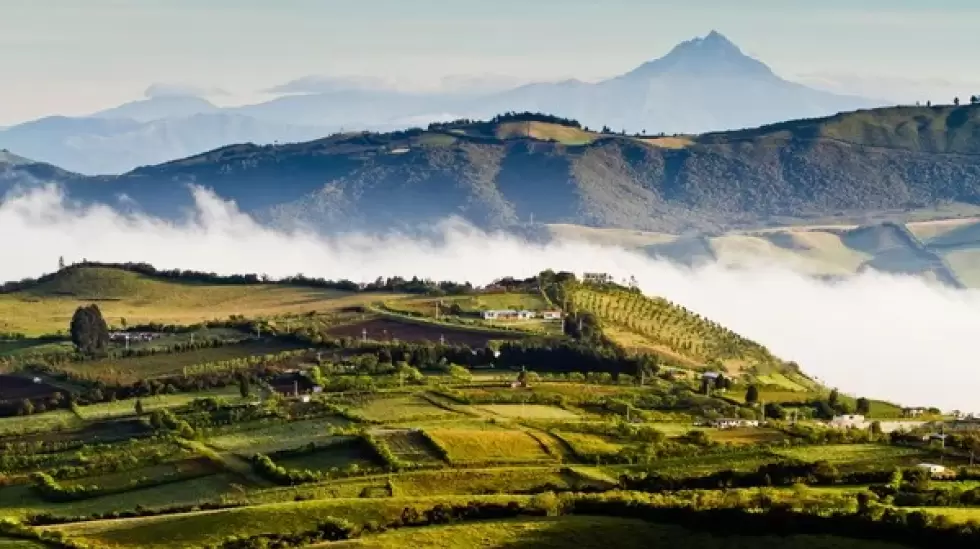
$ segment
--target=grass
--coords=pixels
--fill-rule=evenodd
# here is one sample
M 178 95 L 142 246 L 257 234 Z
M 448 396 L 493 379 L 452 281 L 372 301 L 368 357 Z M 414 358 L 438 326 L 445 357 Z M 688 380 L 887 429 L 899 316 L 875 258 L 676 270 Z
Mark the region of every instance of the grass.
M 153 479 L 176 475 L 193 475 L 217 472 L 212 464 L 206 460 L 200 459 L 184 459 L 178 461 L 143 467 L 138 469 L 62 481 L 61 484 L 65 486 L 89 486 L 96 485 L 100 487 L 112 489 L 128 486 L 137 479 Z
M 536 489 L 548 485 L 566 488 L 574 488 L 579 479 L 562 471 L 556 467 L 519 467 L 512 468 L 472 469 L 425 471 L 406 473 L 391 477 L 395 490 L 395 495 L 402 497 L 418 497 L 442 495 L 450 495 L 512 493 Z
M 355 465 L 361 468 L 370 467 L 379 465 L 378 458 L 361 440 L 344 438 L 314 452 L 292 457 L 276 459 L 276 463 L 288 469 L 319 471 L 328 471 L 334 469 L 340 470 Z
M 485 500 L 503 502 L 527 500 L 522 496 L 473 496 L 445 497 L 431 498 L 344 498 L 272 504 L 214 511 L 134 519 L 86 522 L 60 526 L 50 529 L 64 532 L 75 539 L 119 547 L 147 549 L 171 549 L 208 546 L 222 541 L 231 536 L 249 536 L 272 532 L 300 532 L 313 529 L 328 517 L 342 518 L 357 523 L 365 523 L 369 521 L 387 522 L 400 516 L 405 507 L 410 506 L 424 510 L 440 503 L 462 503 L 474 500 Z
M 436 451 L 421 433 L 413 431 L 400 431 L 383 434 L 380 438 L 398 459 L 411 463 L 438 464 L 442 462 Z
M 135 357 L 66 363 L 58 367 L 64 370 L 82 376 L 114 384 L 128 384 L 144 379 L 178 374 L 182 374 L 186 368 L 205 363 L 217 362 L 277 353 L 302 348 L 297 344 L 278 341 L 250 340 L 245 342 L 178 353 L 164 353 L 141 357 Z
M 623 444 L 615 442 L 609 437 L 591 434 L 555 431 L 555 435 L 568 444 L 577 455 L 582 456 L 609 456 L 618 454 L 624 448 Z
M 524 518 L 501 521 L 472 522 L 449 525 L 395 530 L 360 540 L 329 545 L 350 548 L 377 549 L 416 548 L 467 549 L 472 548 L 553 549 L 572 547 L 583 549 L 604 549 L 610 547 L 625 549 L 646 549 L 652 547 L 688 547 L 702 549 L 732 549 L 741 548 L 768 549 L 901 549 L 902 545 L 823 535 L 767 536 L 724 536 L 711 532 L 695 531 L 674 525 L 645 522 L 639 520 L 615 517 L 567 516 Z
M 168 395 L 159 395 L 140 398 L 145 413 L 160 409 L 177 407 L 187 404 L 196 399 L 209 398 L 217 398 L 233 404 L 242 401 L 238 387 L 230 387 L 213 390 L 191 393 L 183 393 Z M 78 407 L 79 414 L 83 419 L 91 421 L 134 415 L 136 399 L 127 399 Z
M 31 433 L 58 431 L 73 429 L 81 426 L 83 422 L 68 410 L 56 410 L 35 415 L 0 418 L 0 436 Z
M 539 442 L 523 431 L 495 429 L 479 430 L 437 428 L 425 430 L 428 435 L 448 451 L 448 459 L 455 464 L 478 463 L 534 462 L 552 459 Z
M 913 465 L 925 459 L 926 454 L 919 449 L 872 444 L 842 444 L 838 445 L 830 445 L 810 446 L 776 450 L 775 454 L 788 458 L 812 462 L 819 461 L 826 461 L 832 464 L 851 467 L 859 467 L 872 466 L 876 468 L 886 468 L 892 466 L 904 466 Z
M 403 421 L 411 419 L 423 420 L 432 419 L 441 419 L 454 417 L 458 415 L 436 406 L 421 398 L 413 395 L 402 397 L 376 398 L 361 406 L 357 407 L 355 411 L 361 414 L 368 420 L 381 421 Z
M 29 540 L 25 540 L 0 537 L 0 549 L 46 549 L 48 546 Z
M 209 476 L 171 483 L 164 485 L 68 503 L 50 503 L 40 500 L 27 485 L 16 485 L 0 487 L 0 516 L 24 517 L 29 514 L 46 512 L 74 516 L 129 510 L 142 506 L 150 508 L 196 504 L 202 501 L 217 501 L 224 497 L 241 497 L 244 493 L 244 487 L 236 477 L 226 474 L 217 474 Z
M 572 420 L 580 418 L 576 413 L 555 406 L 530 404 L 490 404 L 477 406 L 478 409 L 487 411 L 493 414 L 509 418 L 545 419 L 550 420 Z
M 518 138 L 528 138 L 543 140 L 552 140 L 567 145 L 583 145 L 591 143 L 597 138 L 598 134 L 575 127 L 543 122 L 533 121 L 529 122 L 506 122 L 498 125 L 495 134 L 499 139 Z
M 222 430 L 206 439 L 209 445 L 222 450 L 245 454 L 266 453 L 284 449 L 295 448 L 312 442 L 323 443 L 334 437 L 330 433 L 331 428 L 348 426 L 349 422 L 343 418 L 330 416 L 329 417 L 295 421 L 264 421 L 241 424 Z
M 153 278 L 119 269 L 96 267 L 69 268 L 52 280 L 30 289 L 0 296 L 0 332 L 17 332 L 29 335 L 39 335 L 67 330 L 72 315 L 77 307 L 96 301 L 108 323 L 118 326 L 123 318 L 131 325 L 154 322 L 169 324 L 189 324 L 236 315 L 254 317 L 328 310 L 364 304 L 379 299 L 377 295 L 348 293 L 330 290 L 276 285 L 212 285 Z

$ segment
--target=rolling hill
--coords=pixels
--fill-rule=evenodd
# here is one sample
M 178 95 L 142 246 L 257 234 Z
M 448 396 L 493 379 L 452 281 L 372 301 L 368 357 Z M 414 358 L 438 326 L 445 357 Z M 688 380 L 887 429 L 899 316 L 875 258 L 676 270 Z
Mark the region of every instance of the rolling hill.
M 626 228 L 669 233 L 714 232 L 794 224 L 861 223 L 876 216 L 942 215 L 941 210 L 980 211 L 980 106 L 892 107 L 839 114 L 831 117 L 793 121 L 751 130 L 665 138 L 602 133 L 588 130 L 575 121 L 544 115 L 510 113 L 487 122 L 462 121 L 385 134 L 366 133 L 340 134 L 309 142 L 276 146 L 236 145 L 111 177 L 59 176 L 74 199 L 111 203 L 124 194 L 153 214 L 172 218 L 192 202 L 186 183 L 207 187 L 265 221 L 282 224 L 299 223 L 325 229 L 378 231 L 431 225 L 432 220 L 457 215 L 485 228 L 507 228 L 534 223 Z
M 70 266 L 39 281 L 0 295 L 0 332 L 34 335 L 55 333 L 66 329 L 76 308 L 93 302 L 99 305 L 107 321 L 113 325 L 121 325 L 124 319 L 131 325 L 147 323 L 180 324 L 195 323 L 215 319 L 225 319 L 232 315 L 258 316 L 331 309 L 363 303 L 361 295 L 331 290 L 297 286 L 254 284 L 208 284 L 154 277 L 123 269 L 94 266 Z

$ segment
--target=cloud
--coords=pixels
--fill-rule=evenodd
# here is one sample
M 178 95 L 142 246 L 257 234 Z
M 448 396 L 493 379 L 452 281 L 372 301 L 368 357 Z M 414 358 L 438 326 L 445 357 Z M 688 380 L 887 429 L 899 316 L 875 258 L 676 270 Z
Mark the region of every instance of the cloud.
M 980 91 L 980 80 L 976 79 L 915 77 L 829 72 L 819 72 L 799 75 L 793 80 L 809 86 L 840 94 L 855 95 L 898 102 L 911 103 L 919 101 L 924 104 L 929 101 L 939 104 L 951 103 L 954 96 L 965 99 Z
M 527 79 L 495 74 L 472 74 L 468 75 L 449 75 L 438 78 L 416 77 L 399 77 L 308 75 L 262 91 L 263 93 L 280 94 L 312 94 L 342 91 L 398 91 L 408 93 L 448 93 L 461 94 L 492 93 L 515 88 L 528 83 Z
M 299 78 L 263 91 L 264 93 L 281 94 L 309 94 L 326 93 L 340 91 L 370 91 L 393 90 L 393 84 L 384 78 L 369 76 L 337 76 L 311 75 Z
M 205 97 L 226 96 L 230 94 L 226 91 L 219 88 L 207 88 L 190 85 L 181 84 L 153 83 L 145 90 L 144 95 L 147 98 L 182 97 Z
M 607 271 L 618 278 L 635 276 L 646 293 L 662 295 L 768 346 L 778 356 L 799 362 L 804 370 L 847 393 L 894 400 L 907 405 L 935 405 L 948 409 L 976 410 L 975 388 L 980 384 L 980 371 L 973 367 L 975 329 L 980 323 L 980 292 L 941 288 L 916 278 L 867 273 L 834 283 L 816 281 L 778 266 L 762 265 L 736 270 L 715 265 L 688 269 L 622 249 L 572 242 L 533 244 L 507 234 L 483 232 L 455 219 L 436 224 L 433 237 L 412 239 L 402 235 L 323 235 L 301 230 L 282 232 L 262 226 L 228 202 L 201 188 L 192 188 L 196 207 L 183 221 L 167 221 L 101 206 L 83 207 L 71 203 L 53 186 L 10 194 L 0 207 L 0 234 L 17 235 L 0 243 L 0 280 L 19 279 L 52 271 L 60 255 L 68 260 L 145 261 L 161 268 L 178 268 L 230 273 L 256 272 L 281 277 L 295 274 L 365 281 L 390 274 L 486 283 L 501 276 L 530 276 L 546 268 L 575 271 Z

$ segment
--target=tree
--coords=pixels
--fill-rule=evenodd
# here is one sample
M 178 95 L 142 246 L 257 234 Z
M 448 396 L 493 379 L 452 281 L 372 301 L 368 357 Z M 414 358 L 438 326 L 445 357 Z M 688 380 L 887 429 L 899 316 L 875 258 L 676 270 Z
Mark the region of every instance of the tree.
M 973 105 L 980 104 L 980 96 L 974 95 L 970 97 L 970 104 Z
M 832 407 L 837 406 L 839 399 L 839 393 L 837 389 L 833 389 L 830 393 L 828 397 L 828 404 Z
M 871 410 L 870 401 L 866 398 L 862 397 L 857 399 L 856 404 L 856 413 L 864 415 L 869 415 Z
M 136 399 L 134 409 L 137 416 L 143 416 L 144 412 L 144 408 L 141 399 Z
M 959 97 L 955 97 L 953 101 L 953 103 L 955 106 L 959 106 L 960 105 L 960 101 Z
M 29 415 L 34 414 L 35 408 L 31 400 L 27 399 L 23 399 L 20 404 L 18 408 L 18 413 L 21 415 Z
M 464 382 L 472 380 L 472 375 L 469 370 L 464 367 L 459 365 L 454 364 L 449 367 L 448 372 L 451 377 L 454 381 L 460 381 Z
M 754 405 L 759 401 L 759 393 L 758 388 L 754 385 L 750 385 L 746 393 L 745 399 L 746 403 Z
M 61 256 L 59 258 L 59 271 L 63 270 L 65 267 L 65 263 L 64 258 L 65 257 Z
M 784 409 L 779 404 L 775 403 L 767 403 L 764 408 L 764 418 L 771 418 L 781 420 L 786 418 L 786 413 Z
M 70 331 L 73 344 L 80 352 L 88 354 L 95 354 L 104 352 L 108 346 L 109 340 L 109 333 L 108 326 L 97 305 L 92 304 L 86 307 L 79 307 L 73 315 L 70 326 Z
M 242 398 L 247 398 L 250 394 L 250 382 L 248 376 L 242 375 L 239 379 L 239 388 L 240 394 Z

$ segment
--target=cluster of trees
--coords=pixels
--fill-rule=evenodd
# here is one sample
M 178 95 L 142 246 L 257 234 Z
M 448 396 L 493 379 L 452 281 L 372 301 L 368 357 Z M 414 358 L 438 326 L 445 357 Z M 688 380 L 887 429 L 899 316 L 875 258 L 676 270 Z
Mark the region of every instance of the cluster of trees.
M 462 126 L 485 125 L 493 125 L 510 122 L 537 122 L 548 123 L 572 127 L 581 129 L 582 125 L 579 121 L 554 115 L 547 114 L 539 112 L 532 112 L 528 111 L 520 112 L 511 111 L 505 113 L 499 114 L 487 121 L 468 119 L 464 118 L 446 122 L 434 122 L 427 125 L 430 131 L 453 129 Z

